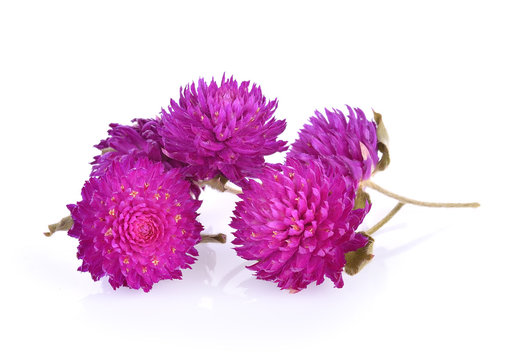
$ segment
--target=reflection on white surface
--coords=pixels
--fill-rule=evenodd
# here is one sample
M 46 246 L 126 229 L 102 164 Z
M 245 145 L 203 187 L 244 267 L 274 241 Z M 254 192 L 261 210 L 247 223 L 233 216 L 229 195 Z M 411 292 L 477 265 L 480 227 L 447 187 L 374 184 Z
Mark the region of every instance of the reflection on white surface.
M 371 312 L 367 311 L 386 286 L 387 274 L 386 262 L 429 241 L 445 229 L 443 223 L 432 226 L 419 237 L 402 241 L 398 233 L 406 232 L 405 215 L 401 215 L 378 233 L 380 240 L 375 249 L 375 259 L 360 273 L 354 277 L 345 276 L 345 286 L 341 289 L 334 288 L 328 279 L 320 287 L 313 284 L 296 295 L 280 290 L 274 283 L 256 279 L 251 271 L 244 267 L 250 263 L 238 257 L 231 245 L 232 236 L 228 224 L 236 200 L 235 196 L 208 190 L 203 194 L 204 203 L 200 211 L 207 232 L 228 232 L 228 244 L 198 244 L 199 257 L 191 269 L 183 270 L 183 280 L 162 281 L 156 284 L 149 293 L 123 288 L 113 291 L 104 278 L 97 293 L 86 296 L 80 301 L 84 319 L 92 324 L 97 324 L 106 332 L 117 329 L 142 328 L 147 337 L 165 334 L 173 339 L 187 339 L 195 333 L 197 323 L 202 333 L 213 334 L 206 341 L 217 341 L 222 333 L 228 333 L 229 341 L 243 342 L 251 338 L 277 339 L 281 341 L 289 341 L 306 330 L 308 340 L 317 342 L 335 332 L 341 325 L 365 321 Z M 220 201 L 223 208 L 219 211 L 213 206 Z M 401 240 L 390 243 L 393 237 Z

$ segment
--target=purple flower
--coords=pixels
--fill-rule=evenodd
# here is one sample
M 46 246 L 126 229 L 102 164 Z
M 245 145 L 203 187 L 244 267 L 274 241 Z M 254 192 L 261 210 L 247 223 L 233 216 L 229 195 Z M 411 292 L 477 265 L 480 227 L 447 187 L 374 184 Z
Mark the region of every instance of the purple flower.
M 311 160 L 321 158 L 325 164 L 334 164 L 339 165 L 343 175 L 350 175 L 358 182 L 370 177 L 378 162 L 376 126 L 374 122 L 367 120 L 364 113 L 358 108 L 353 109 L 348 105 L 348 121 L 342 111 L 334 109 L 330 111 L 325 109 L 326 117 L 316 110 L 315 116 L 310 118 L 311 124 L 306 124 L 300 132 L 299 138 L 293 145 L 287 157 L 307 162 Z
M 112 162 L 102 177 L 90 177 L 82 189 L 82 200 L 75 204 L 68 205 L 74 222 L 73 226 L 69 231 L 69 235 L 79 239 L 77 258 L 84 260 L 78 270 L 90 273 L 95 282 L 104 276 L 108 276 L 111 286 L 115 289 L 122 286 L 149 291 L 154 283 L 162 279 L 180 279 L 182 275 L 180 269 L 189 268 L 198 254 L 194 247 L 200 240 L 201 226 L 196 219 L 200 201 L 193 199 L 190 194 L 190 183 L 182 179 L 182 169 L 174 169 L 166 171 L 161 163 L 156 164 L 145 158 L 137 159 L 126 157 Z
M 343 287 L 342 270 L 345 264 L 345 253 L 356 250 L 366 245 L 368 240 L 363 234 L 354 232 L 370 208 L 369 202 L 364 209 L 353 210 L 356 186 L 350 177 L 341 176 L 323 167 L 319 162 L 311 160 L 307 166 L 296 160 L 289 159 L 286 165 L 281 165 L 281 172 L 267 167 L 260 177 L 261 183 L 254 180 L 250 180 L 237 204 L 231 226 L 236 229 L 234 242 L 238 254 L 245 259 L 257 261 L 254 265 L 248 267 L 256 272 L 257 278 L 276 282 L 280 288 L 298 292 L 314 281 L 318 284 L 322 283 L 325 275 L 331 279 L 336 287 Z
M 162 119 L 164 126 L 160 128 L 165 153 L 171 158 L 191 165 L 189 172 L 196 174 L 202 179 L 209 179 L 221 174 L 231 181 L 239 183 L 246 177 L 256 177 L 265 163 L 264 156 L 286 150 L 286 142 L 277 140 L 277 136 L 284 131 L 287 123 L 283 120 L 276 120 L 273 116 L 277 106 L 277 100 L 267 102 L 259 87 L 246 81 L 239 85 L 233 78 L 227 79 L 224 76 L 219 87 L 213 79 L 209 85 L 202 79 L 199 80 L 197 88 L 194 83 L 181 90 L 179 104 L 172 100 L 168 112 L 162 110 Z
M 134 126 L 115 124 L 110 124 L 111 129 L 108 131 L 109 137 L 95 146 L 100 150 L 111 149 L 115 151 L 109 151 L 95 157 L 93 164 L 92 176 L 100 176 L 104 175 L 111 163 L 115 160 L 126 158 L 137 158 L 146 157 L 154 162 L 162 162 L 166 169 L 185 166 L 183 164 L 169 158 L 162 152 L 161 139 L 158 133 L 158 129 L 161 125 L 161 120 L 157 118 L 155 120 L 151 119 L 133 119 Z

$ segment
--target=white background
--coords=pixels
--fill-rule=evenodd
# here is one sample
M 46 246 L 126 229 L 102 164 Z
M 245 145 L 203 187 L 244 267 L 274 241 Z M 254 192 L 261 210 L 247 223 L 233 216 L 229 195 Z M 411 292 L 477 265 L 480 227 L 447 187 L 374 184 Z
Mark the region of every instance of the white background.
M 0 260 L 2 288 L 0 354 L 2 358 L 172 359 L 331 358 L 354 359 L 373 358 L 507 358 L 508 312 L 507 154 L 508 106 L 508 12 L 505 1 L 277 2 L 273 1 L 233 2 L 138 2 L 2 1 L 0 6 L 1 236 Z M 377 235 L 374 261 L 355 277 L 346 276 L 344 289 L 335 289 L 329 281 L 292 296 L 272 284 L 255 279 L 231 247 L 231 233 L 226 245 L 199 245 L 200 259 L 181 281 L 160 281 L 149 294 L 128 289 L 112 290 L 106 280 L 94 283 L 88 274 L 77 272 L 76 240 L 61 233 L 49 239 L 42 235 L 46 225 L 66 215 L 65 205 L 79 200 L 80 190 L 90 171 L 89 163 L 96 152 L 92 146 L 105 136 L 109 122 L 129 123 L 133 117 L 153 117 L 180 93 L 178 88 L 201 77 L 219 79 L 223 73 L 260 84 L 267 97 L 280 99 L 276 115 L 289 121 L 283 138 L 291 141 L 314 110 L 349 104 L 382 113 L 391 137 L 392 164 L 373 179 L 381 185 L 405 195 L 428 201 L 480 201 L 480 209 L 437 209 L 406 207 Z M 227 231 L 235 196 L 207 191 L 201 217 L 208 231 Z M 361 227 L 367 229 L 394 205 L 394 201 L 373 193 L 374 208 Z

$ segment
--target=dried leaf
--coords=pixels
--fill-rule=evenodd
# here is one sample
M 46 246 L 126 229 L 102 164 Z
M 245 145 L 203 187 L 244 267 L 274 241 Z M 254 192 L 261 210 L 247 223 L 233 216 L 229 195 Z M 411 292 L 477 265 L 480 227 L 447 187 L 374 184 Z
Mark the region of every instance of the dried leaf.
M 377 125 L 377 130 L 376 130 L 378 142 L 377 145 L 378 150 L 383 154 L 377 165 L 375 171 L 382 171 L 388 166 L 390 162 L 389 149 L 389 138 L 387 130 L 382 120 L 382 114 L 378 113 L 373 110 L 374 115 L 374 119 Z
M 225 186 L 228 181 L 228 179 L 223 175 L 219 175 L 209 180 L 201 181 L 197 182 L 200 187 L 209 186 L 212 188 L 221 192 L 225 192 L 226 191 L 226 187 Z
M 368 244 L 362 248 L 358 249 L 358 250 L 346 253 L 345 256 L 346 260 L 345 271 L 348 275 L 355 275 L 360 271 L 371 261 L 374 256 L 373 253 L 373 249 L 374 239 L 367 234 L 363 233 L 364 235 L 368 237 Z
M 69 230 L 72 226 L 73 224 L 73 220 L 71 216 L 68 216 L 61 219 L 60 222 L 54 224 L 48 225 L 49 231 L 50 232 L 45 232 L 44 235 L 48 237 L 58 231 L 65 231 Z
M 371 204 L 370 195 L 366 192 L 360 187 L 358 188 L 356 196 L 354 206 L 354 210 L 359 209 L 364 209 L 366 205 L 366 201 L 370 204 Z

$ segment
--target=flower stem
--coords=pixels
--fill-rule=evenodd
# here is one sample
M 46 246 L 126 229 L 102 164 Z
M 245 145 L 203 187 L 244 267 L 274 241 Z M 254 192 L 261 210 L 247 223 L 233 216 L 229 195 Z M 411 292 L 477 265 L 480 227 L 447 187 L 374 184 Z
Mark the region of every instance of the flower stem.
M 194 183 L 200 187 L 208 186 L 218 191 L 223 192 L 227 192 L 232 193 L 237 195 L 242 193 L 242 190 L 238 190 L 232 187 L 228 184 L 228 179 L 222 175 L 220 175 L 208 180 L 201 180 Z
M 480 204 L 476 202 L 470 203 L 447 203 L 429 202 L 414 200 L 391 192 L 381 187 L 370 180 L 365 180 L 362 184 L 375 190 L 387 196 L 395 199 L 402 203 L 407 204 L 411 204 L 420 206 L 440 208 L 464 208 L 468 207 L 472 208 L 476 208 L 480 206 Z
M 242 194 L 242 190 L 239 190 L 234 188 L 227 184 L 225 184 L 224 187 L 225 190 L 223 191 L 238 195 L 241 194 Z
M 69 230 L 72 226 L 73 224 L 73 220 L 71 216 L 67 216 L 67 217 L 62 218 L 59 222 L 54 224 L 48 225 L 49 232 L 45 232 L 44 235 L 48 237 L 49 237 L 58 231 L 65 231 Z
M 226 243 L 226 235 L 221 233 L 217 234 L 201 234 L 201 243 L 212 243 L 210 242 L 219 243 Z
M 382 219 L 376 224 L 365 232 L 368 235 L 372 235 L 388 222 L 405 204 L 401 202 L 398 202 L 398 204 Z

